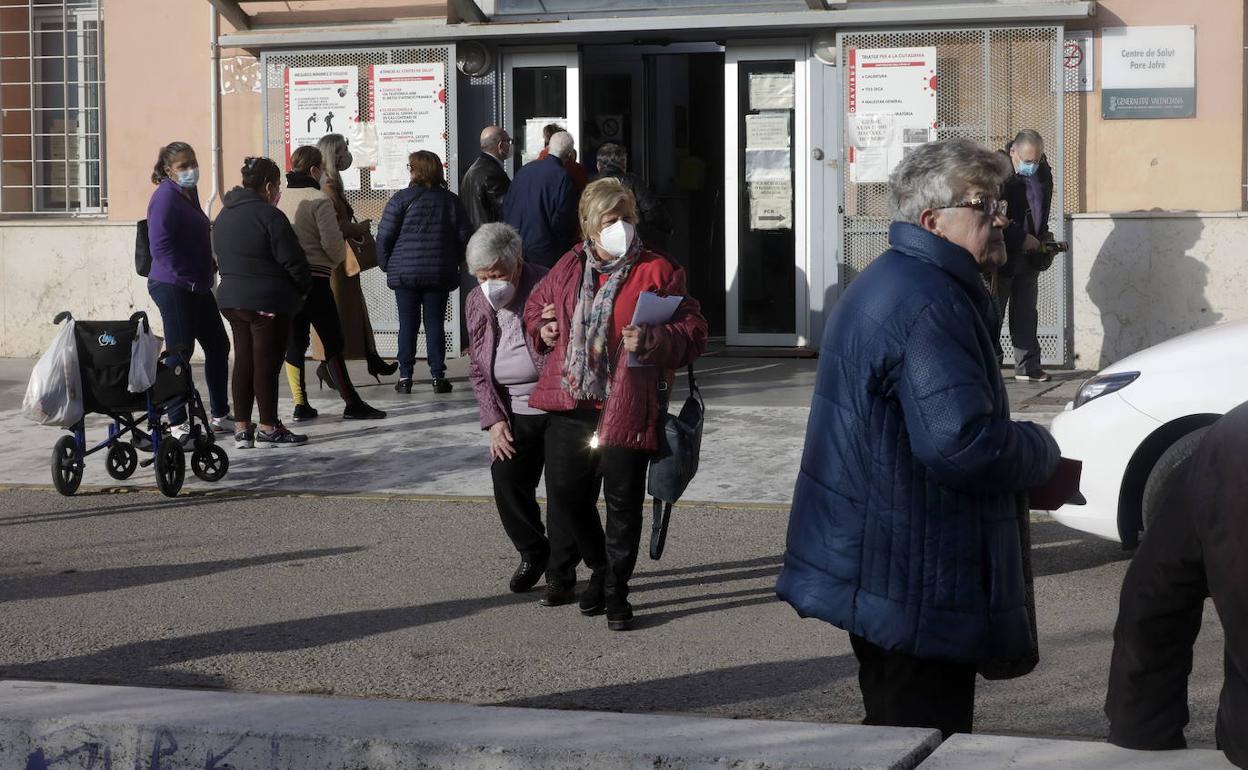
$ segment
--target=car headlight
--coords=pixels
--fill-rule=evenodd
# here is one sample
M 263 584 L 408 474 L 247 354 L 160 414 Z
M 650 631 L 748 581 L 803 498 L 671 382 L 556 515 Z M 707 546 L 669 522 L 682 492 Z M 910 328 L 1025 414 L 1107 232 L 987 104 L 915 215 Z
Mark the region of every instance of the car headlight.
M 1134 381 L 1140 376 L 1140 372 L 1119 372 L 1115 373 L 1097 375 L 1085 381 L 1078 391 L 1074 401 L 1074 408 L 1077 408 L 1097 398 L 1117 391 L 1125 387 Z

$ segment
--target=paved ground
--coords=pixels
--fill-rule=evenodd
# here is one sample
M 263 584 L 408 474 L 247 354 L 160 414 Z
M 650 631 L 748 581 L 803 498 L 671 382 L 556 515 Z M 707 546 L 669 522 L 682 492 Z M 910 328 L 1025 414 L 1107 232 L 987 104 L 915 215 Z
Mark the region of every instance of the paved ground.
M 563 708 L 701 713 L 724 716 L 851 722 L 861 719 L 854 661 L 843 633 L 817 621 L 801 621 L 772 595 L 787 518 L 781 509 L 684 507 L 677 511 L 667 555 L 659 563 L 641 559 L 634 596 L 641 627 L 627 634 L 609 633 L 602 618 L 582 618 L 573 607 L 541 608 L 534 594 L 515 596 L 502 590 L 514 561 L 491 506 L 478 503 L 342 497 L 191 495 L 171 502 L 152 492 L 95 493 L 68 499 L 40 490 L 0 490 L 0 677 L 337 694 Z M 1084 537 L 1043 518 L 1034 524 L 1043 663 L 1023 681 L 980 683 L 977 728 L 986 732 L 1033 735 L 1102 737 L 1106 728 L 1101 714 L 1118 588 L 1127 562 L 1117 545 Z M 1194 746 L 1210 745 L 1221 661 L 1221 628 L 1210 614 L 1200 641 L 1192 689 Z

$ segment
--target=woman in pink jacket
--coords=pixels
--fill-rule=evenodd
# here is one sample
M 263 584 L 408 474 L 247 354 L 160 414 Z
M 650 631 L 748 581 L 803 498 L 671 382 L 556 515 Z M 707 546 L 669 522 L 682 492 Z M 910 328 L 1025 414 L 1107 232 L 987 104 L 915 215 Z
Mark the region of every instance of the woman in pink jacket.
M 635 232 L 638 218 L 633 194 L 614 177 L 591 182 L 580 199 L 579 221 L 586 240 L 565 254 L 530 296 L 525 309 L 525 326 L 535 349 L 549 357 L 528 403 L 550 413 L 546 441 L 546 472 L 551 554 L 542 604 L 552 606 L 573 602 L 578 551 L 593 572 L 580 598 L 580 610 L 589 616 L 606 610 L 609 629 L 628 630 L 634 620 L 627 589 L 639 551 L 648 463 L 657 446 L 660 397 L 671 385 L 674 370 L 691 364 L 705 349 L 708 327 L 697 302 L 686 295 L 685 271 L 666 257 L 647 249 Z M 631 325 L 641 292 L 685 297 L 672 317 L 660 326 Z M 606 531 L 595 513 L 600 479 L 606 507 Z M 628 367 L 628 353 L 635 354 L 643 366 Z

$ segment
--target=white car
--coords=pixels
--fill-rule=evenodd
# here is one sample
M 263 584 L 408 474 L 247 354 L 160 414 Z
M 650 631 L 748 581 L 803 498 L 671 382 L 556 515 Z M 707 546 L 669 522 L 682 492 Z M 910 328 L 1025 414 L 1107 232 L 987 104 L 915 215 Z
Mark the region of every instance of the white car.
M 1083 462 L 1080 490 L 1087 504 L 1068 504 L 1050 513 L 1064 525 L 1134 547 L 1156 513 L 1159 493 L 1176 466 L 1190 455 L 1206 429 L 1215 419 L 1248 399 L 1248 320 L 1225 323 L 1177 337 L 1132 355 L 1102 370 L 1083 384 L 1076 397 L 1054 421 L 1051 429 L 1063 455 Z

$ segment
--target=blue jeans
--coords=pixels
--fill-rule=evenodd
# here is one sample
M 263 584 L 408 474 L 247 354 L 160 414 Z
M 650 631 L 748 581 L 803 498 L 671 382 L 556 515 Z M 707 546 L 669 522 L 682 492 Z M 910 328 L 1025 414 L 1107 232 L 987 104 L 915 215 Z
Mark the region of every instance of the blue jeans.
M 399 287 L 394 289 L 396 298 L 399 317 L 398 358 L 401 379 L 411 379 L 416 355 L 416 344 L 423 311 L 427 345 L 427 358 L 432 378 L 437 379 L 445 377 L 445 314 L 449 296 L 447 291 L 416 289 Z
M 184 346 L 187 351 L 183 360 L 189 362 L 196 340 L 203 347 L 205 358 L 205 378 L 208 386 L 211 415 L 216 418 L 229 415 L 228 374 L 230 343 L 214 295 L 210 292 L 194 292 L 176 285 L 148 280 L 149 293 L 159 310 L 164 330 L 166 350 L 176 346 Z M 169 420 L 174 426 L 187 420 L 185 405 L 179 405 L 170 411 Z

